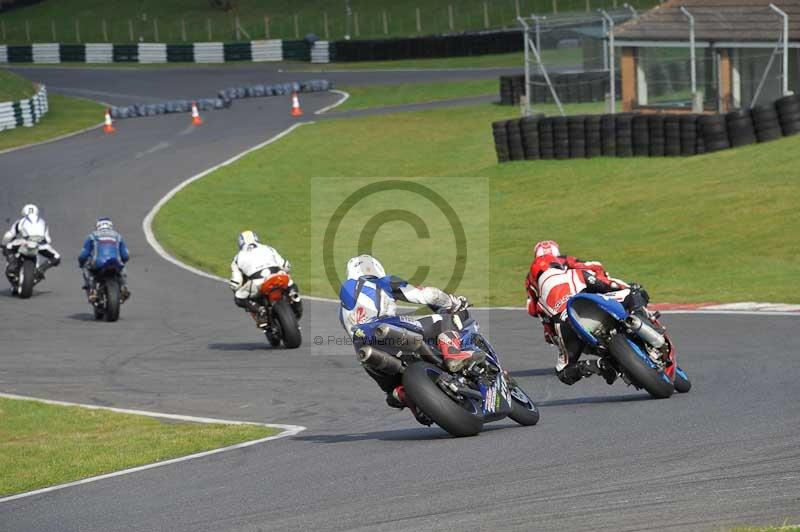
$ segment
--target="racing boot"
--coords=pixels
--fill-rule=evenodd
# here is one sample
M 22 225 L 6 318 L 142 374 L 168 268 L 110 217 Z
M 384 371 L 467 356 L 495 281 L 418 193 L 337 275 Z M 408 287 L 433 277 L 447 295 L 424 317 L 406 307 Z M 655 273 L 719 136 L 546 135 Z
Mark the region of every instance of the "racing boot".
M 403 385 L 399 385 L 394 388 L 392 392 L 386 394 L 386 402 L 388 406 L 402 410 L 404 407 L 408 407 L 418 422 L 429 427 L 434 422 L 425 414 L 417 409 L 415 405 L 408 400 L 405 394 Z
M 438 346 L 443 356 L 445 365 L 450 372 L 458 372 L 474 363 L 479 363 L 485 361 L 485 354 L 481 351 L 462 351 L 460 336 L 454 331 L 448 331 L 440 334 L 437 339 Z
M 593 360 L 581 360 L 578 364 L 582 376 L 587 377 L 593 374 L 600 375 L 610 385 L 614 383 L 617 378 L 617 373 L 604 359 L 597 359 Z
M 128 285 L 125 285 L 121 286 L 120 291 L 121 302 L 126 302 L 130 297 L 130 292 L 127 286 Z

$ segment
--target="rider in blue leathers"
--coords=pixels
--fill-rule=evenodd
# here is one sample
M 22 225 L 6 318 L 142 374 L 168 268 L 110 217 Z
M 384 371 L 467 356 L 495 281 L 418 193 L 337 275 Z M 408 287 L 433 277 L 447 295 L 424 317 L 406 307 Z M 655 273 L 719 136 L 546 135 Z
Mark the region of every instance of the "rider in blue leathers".
M 356 326 L 371 320 L 389 316 L 395 316 L 397 312 L 396 301 L 427 305 L 438 312 L 417 319 L 427 338 L 435 339 L 447 367 L 451 371 L 459 371 L 470 364 L 482 361 L 485 354 L 477 351 L 462 351 L 460 337 L 451 315 L 466 309 L 470 304 L 465 297 L 448 294 L 438 288 L 415 286 L 400 278 L 388 275 L 379 261 L 370 255 L 360 255 L 349 260 L 347 264 L 347 278 L 341 286 L 339 318 L 348 334 L 353 334 Z M 408 406 L 400 379 L 397 375 L 387 375 L 368 367 L 363 367 L 387 395 L 386 401 L 389 406 L 396 408 Z M 448 312 L 442 314 L 438 313 L 440 309 Z
M 95 230 L 86 239 L 78 259 L 79 265 L 84 271 L 84 288 L 87 292 L 89 300 L 92 301 L 96 298 L 94 276 L 97 271 L 111 263 L 115 263 L 120 269 L 120 277 L 121 281 L 120 294 L 123 301 L 127 300 L 131 294 L 126 285 L 126 278 L 123 268 L 130 258 L 128 249 L 122 236 L 114 229 L 112 219 L 105 217 L 97 219 Z

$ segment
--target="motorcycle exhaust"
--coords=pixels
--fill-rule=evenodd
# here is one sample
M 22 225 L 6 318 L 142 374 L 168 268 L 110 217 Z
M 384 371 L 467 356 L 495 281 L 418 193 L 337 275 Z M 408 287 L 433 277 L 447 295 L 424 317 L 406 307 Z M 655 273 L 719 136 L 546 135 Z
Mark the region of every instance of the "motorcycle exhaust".
M 657 332 L 653 327 L 646 323 L 636 316 L 630 315 L 625 319 L 625 325 L 634 333 L 647 343 L 659 350 L 664 345 L 666 341 L 663 335 Z
M 401 361 L 397 358 L 390 355 L 371 346 L 364 346 L 358 350 L 357 355 L 361 363 L 366 365 L 382 373 L 391 375 L 403 372 L 403 366 Z
M 423 359 L 429 362 L 437 365 L 441 363 L 442 359 L 434 353 L 421 334 L 387 325 L 380 325 L 375 332 L 375 337 L 381 341 L 393 341 L 395 347 L 399 347 L 408 352 L 419 352 Z

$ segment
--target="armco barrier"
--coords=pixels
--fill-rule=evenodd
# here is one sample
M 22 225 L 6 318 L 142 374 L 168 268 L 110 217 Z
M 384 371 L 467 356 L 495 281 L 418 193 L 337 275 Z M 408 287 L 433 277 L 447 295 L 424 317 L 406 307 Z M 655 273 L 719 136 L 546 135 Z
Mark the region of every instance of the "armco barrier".
M 330 63 L 330 43 L 327 41 L 317 41 L 312 45 L 311 52 L 311 63 Z
M 106 43 L 89 43 L 85 45 L 85 62 L 90 63 L 108 63 L 113 61 L 113 45 Z
M 0 45 L 0 63 L 7 63 L 8 61 L 8 50 L 6 45 Z
M 251 49 L 252 61 L 256 62 L 277 61 L 283 61 L 283 46 L 281 40 L 267 40 L 265 41 L 251 41 Z
M 595 115 L 562 117 L 528 117 L 492 123 L 493 135 L 498 161 L 519 160 L 586 158 L 601 156 L 629 157 L 634 156 L 662 157 L 667 156 L 690 156 L 774 140 L 781 137 L 800 133 L 800 95 L 783 97 L 770 106 L 761 106 L 748 110 L 739 110 L 724 114 L 688 115 L 638 114 Z
M 222 42 L 209 42 L 205 43 L 193 43 L 193 61 L 197 63 L 221 63 L 225 61 L 224 46 Z
M 41 119 L 49 110 L 46 86 L 41 83 L 37 88 L 36 93 L 30 98 L 15 102 L 6 102 L 0 103 L 0 131 L 7 129 L 11 129 L 22 126 L 26 127 L 30 127 L 38 123 Z
M 138 43 L 138 51 L 137 55 L 139 63 L 167 63 L 167 45 L 160 43 Z
M 53 63 L 60 63 L 60 48 L 58 43 L 39 43 L 32 45 L 32 55 L 34 63 L 40 63 L 44 64 Z

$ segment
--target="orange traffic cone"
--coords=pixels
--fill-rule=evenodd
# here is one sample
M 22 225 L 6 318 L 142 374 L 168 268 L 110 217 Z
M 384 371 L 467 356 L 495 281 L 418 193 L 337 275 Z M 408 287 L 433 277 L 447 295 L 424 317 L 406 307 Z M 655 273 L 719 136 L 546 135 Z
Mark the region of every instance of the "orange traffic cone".
M 105 113 L 104 124 L 104 134 L 110 134 L 115 132 L 110 114 L 110 110 L 106 109 Z
M 303 113 L 301 109 L 297 92 L 292 92 L 292 108 L 291 115 L 296 117 L 303 116 Z
M 197 107 L 196 102 L 192 102 L 192 124 L 196 126 L 202 125 L 204 123 L 203 122 L 199 114 L 198 108 Z

